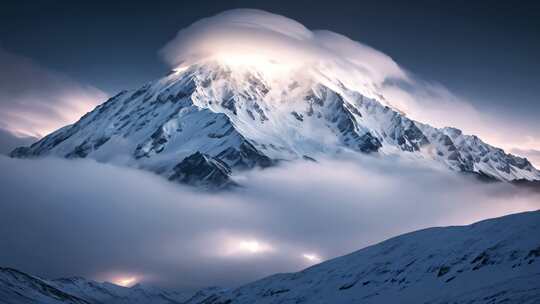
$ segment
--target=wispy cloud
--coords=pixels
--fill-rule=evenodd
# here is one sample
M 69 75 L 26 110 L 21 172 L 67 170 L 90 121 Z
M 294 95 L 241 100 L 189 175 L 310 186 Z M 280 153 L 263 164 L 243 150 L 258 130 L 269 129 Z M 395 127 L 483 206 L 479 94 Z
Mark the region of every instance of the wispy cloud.
M 0 47 L 0 107 L 0 128 L 7 130 L 18 136 L 24 136 L 41 137 L 63 126 L 74 122 L 85 113 L 106 99 L 107 95 L 95 87 L 78 83 L 67 76 L 43 67 L 29 59 L 9 52 Z

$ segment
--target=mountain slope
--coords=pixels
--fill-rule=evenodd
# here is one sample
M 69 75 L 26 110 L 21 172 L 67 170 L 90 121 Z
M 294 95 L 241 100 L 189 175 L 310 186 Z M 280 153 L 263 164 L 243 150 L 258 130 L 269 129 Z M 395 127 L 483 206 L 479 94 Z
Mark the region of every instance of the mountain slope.
M 297 273 L 277 274 L 219 295 L 210 296 L 198 302 L 207 304 L 240 303 L 540 303 L 540 211 L 534 211 L 484 221 L 467 226 L 424 229 L 396 237 L 381 243 L 309 268 Z
M 123 91 L 81 118 L 78 122 L 55 131 L 30 147 L 17 148 L 10 155 L 14 157 L 33 157 L 50 155 L 69 158 L 91 158 L 105 162 L 112 162 L 152 171 L 173 180 L 196 185 L 201 184 L 193 179 L 186 180 L 174 178 L 176 168 L 187 157 L 199 153 L 227 165 L 231 170 L 222 170 L 229 178 L 220 178 L 215 186 L 219 188 L 231 183 L 230 177 L 236 172 L 253 168 L 270 166 L 281 160 L 293 160 L 334 155 L 344 150 L 385 155 L 397 154 L 404 157 L 430 160 L 456 171 L 476 173 L 503 181 L 524 180 L 540 180 L 540 172 L 534 168 L 528 160 L 509 154 L 485 143 L 475 136 L 468 136 L 453 128 L 438 129 L 409 119 L 403 114 L 374 98 L 372 93 L 356 91 L 345 87 L 339 79 L 326 75 L 325 71 L 315 68 L 277 78 L 269 76 L 256 67 L 231 67 L 218 62 L 211 61 L 182 68 L 135 91 Z
M 89 280 L 79 277 L 65 278 L 54 280 L 47 280 L 24 273 L 14 269 L 0 267 L 0 303 L 7 304 L 23 304 L 27 303 L 54 304 L 66 303 L 73 304 L 129 304 L 133 303 L 148 304 L 177 304 L 182 303 L 192 296 L 184 293 L 166 291 L 151 287 L 136 285 L 130 288 L 120 286 L 105 282 L 101 283 Z

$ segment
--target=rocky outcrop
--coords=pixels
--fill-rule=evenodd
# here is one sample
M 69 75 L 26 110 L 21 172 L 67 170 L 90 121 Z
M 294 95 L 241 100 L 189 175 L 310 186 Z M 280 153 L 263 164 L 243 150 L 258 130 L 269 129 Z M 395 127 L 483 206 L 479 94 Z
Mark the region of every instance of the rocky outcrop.
M 202 153 L 196 152 L 183 160 L 173 168 L 173 173 L 169 178 L 169 180 L 178 182 L 189 185 L 195 186 L 209 190 L 216 190 L 228 188 L 237 185 L 230 179 L 231 171 L 229 166 L 224 162 L 218 159 Z

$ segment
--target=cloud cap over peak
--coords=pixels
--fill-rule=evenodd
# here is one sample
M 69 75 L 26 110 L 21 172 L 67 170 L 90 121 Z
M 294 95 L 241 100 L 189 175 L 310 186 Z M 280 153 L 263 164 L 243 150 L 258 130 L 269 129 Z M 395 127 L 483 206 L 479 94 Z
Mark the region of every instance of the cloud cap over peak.
M 214 16 L 202 19 L 179 31 L 176 37 L 161 50 L 161 54 L 168 63 L 175 67 L 182 64 L 189 64 L 204 60 L 235 56 L 258 56 L 276 63 L 305 67 L 315 64 L 343 68 L 354 69 L 378 83 L 382 83 L 388 77 L 406 78 L 406 73 L 388 56 L 370 47 L 350 39 L 342 35 L 324 30 L 310 30 L 298 22 L 289 18 L 260 10 L 250 9 L 236 9 L 223 12 Z

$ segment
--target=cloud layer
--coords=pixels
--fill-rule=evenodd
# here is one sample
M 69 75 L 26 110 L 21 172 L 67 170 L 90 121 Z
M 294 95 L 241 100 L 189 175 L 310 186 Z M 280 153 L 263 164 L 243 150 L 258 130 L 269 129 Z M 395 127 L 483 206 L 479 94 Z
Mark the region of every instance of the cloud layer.
M 31 60 L 11 53 L 0 48 L 0 103 L 0 128 L 18 136 L 41 137 L 65 125 L 72 123 L 94 107 L 105 100 L 107 95 L 103 92 L 93 87 L 80 84 L 66 76 L 40 66 Z
M 395 159 L 380 159 L 369 157 L 294 163 L 238 177 L 245 187 L 234 192 L 215 195 L 198 193 L 145 172 L 102 164 L 87 160 L 73 161 L 54 159 L 22 160 L 0 157 L 0 182 L 3 188 L 0 218 L 0 261 L 5 266 L 10 266 L 49 277 L 81 275 L 101 280 L 112 280 L 121 275 L 138 277 L 145 283 L 188 289 L 193 289 L 210 285 L 233 286 L 277 272 L 298 270 L 317 261 L 305 256 L 317 256 L 325 259 L 344 254 L 403 232 L 436 225 L 466 224 L 481 219 L 515 212 L 540 208 L 540 195 L 526 192 L 507 184 L 482 184 L 471 178 Z

